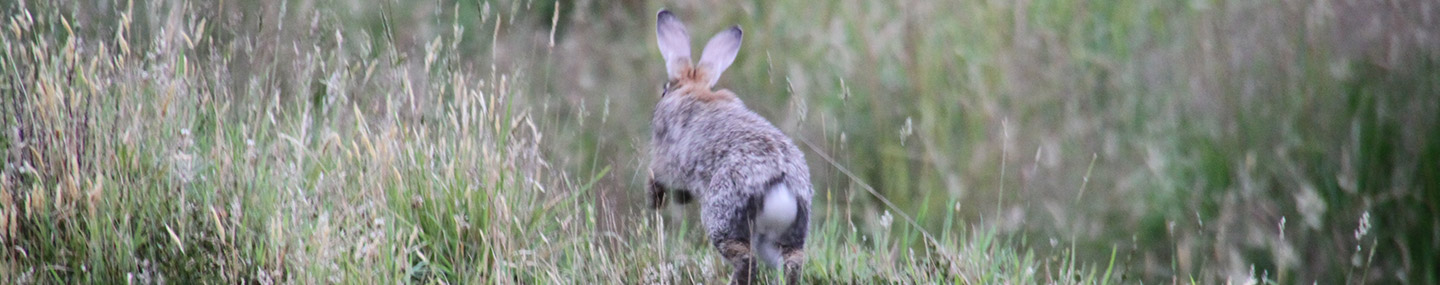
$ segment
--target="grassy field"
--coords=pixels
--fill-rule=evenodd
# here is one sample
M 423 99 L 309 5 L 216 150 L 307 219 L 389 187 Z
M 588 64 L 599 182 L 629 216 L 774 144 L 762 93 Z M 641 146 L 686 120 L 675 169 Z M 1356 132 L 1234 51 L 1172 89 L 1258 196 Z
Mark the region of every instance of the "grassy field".
M 696 44 L 727 25 L 740 24 L 747 34 L 739 56 L 720 83 L 802 144 L 817 188 L 805 279 L 812 283 L 1283 283 L 1440 283 L 1440 65 L 1440 4 L 1423 1 L 718 1 L 66 1 L 0 2 L 0 234 L 0 279 L 21 283 L 458 283 L 462 284 L 721 283 L 729 270 L 705 240 L 694 207 L 652 211 L 642 207 L 650 115 L 665 75 L 654 41 L 654 12 L 666 6 L 690 24 Z

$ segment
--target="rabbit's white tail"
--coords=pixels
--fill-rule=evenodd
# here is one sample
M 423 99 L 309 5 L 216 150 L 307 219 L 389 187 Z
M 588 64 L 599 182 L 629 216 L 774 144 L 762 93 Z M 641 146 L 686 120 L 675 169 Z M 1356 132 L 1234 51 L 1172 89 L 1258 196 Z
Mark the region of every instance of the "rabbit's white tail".
M 783 183 L 775 183 L 765 194 L 760 210 L 756 215 L 754 223 L 754 236 L 753 247 L 760 259 L 771 266 L 776 266 L 780 264 L 781 256 L 776 242 L 794 223 L 799 211 L 799 205 L 794 193 Z

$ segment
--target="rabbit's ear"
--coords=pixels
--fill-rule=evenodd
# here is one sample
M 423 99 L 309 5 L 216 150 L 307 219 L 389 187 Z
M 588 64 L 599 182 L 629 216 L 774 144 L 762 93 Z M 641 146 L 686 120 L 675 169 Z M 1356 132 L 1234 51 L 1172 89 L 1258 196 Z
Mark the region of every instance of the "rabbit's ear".
M 667 10 L 662 9 L 657 16 L 657 42 L 662 56 L 665 62 L 668 76 L 670 80 L 678 79 L 682 74 L 684 69 L 690 65 L 691 61 L 690 57 L 691 53 L 689 42 L 689 37 L 684 25 L 677 17 Z
M 742 29 L 737 25 L 716 34 L 706 45 L 702 52 L 698 67 L 703 70 L 705 74 L 709 75 L 707 85 L 713 87 L 722 73 L 732 64 L 739 50 L 742 40 Z

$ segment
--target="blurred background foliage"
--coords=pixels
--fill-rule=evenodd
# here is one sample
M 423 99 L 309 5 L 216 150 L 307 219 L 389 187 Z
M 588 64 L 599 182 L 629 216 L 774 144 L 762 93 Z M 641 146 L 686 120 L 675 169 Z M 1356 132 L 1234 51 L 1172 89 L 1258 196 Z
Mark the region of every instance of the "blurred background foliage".
M 632 204 L 642 179 L 648 115 L 662 74 L 653 49 L 650 15 L 664 5 L 691 23 L 695 44 L 733 22 L 747 29 L 744 50 L 718 86 L 736 91 L 751 107 L 787 131 L 858 174 L 848 178 L 815 154 L 808 155 L 819 189 L 859 215 L 878 216 L 886 209 L 857 187 L 856 180 L 867 182 L 932 229 L 939 228 L 945 208 L 958 208 L 964 220 L 1029 237 L 1031 248 L 1060 250 L 1073 241 L 1081 256 L 1103 261 L 1116 248 L 1130 275 L 1149 282 L 1195 279 L 1207 284 L 1250 275 L 1284 282 L 1381 280 L 1436 283 L 1440 247 L 1438 147 L 1440 5 L 1423 1 L 836 1 L 828 2 L 689 2 L 608 7 L 581 1 L 574 9 L 595 13 L 560 22 L 569 29 L 558 42 L 544 87 L 552 96 L 537 96 L 550 110 L 559 144 L 551 151 L 561 164 L 583 172 L 603 164 L 634 175 L 611 176 L 614 192 L 606 198 L 622 208 Z
M 960 232 L 972 227 L 989 227 L 1046 257 L 1068 252 L 1089 263 L 1114 262 L 1124 281 L 1213 283 L 1250 278 L 1285 283 L 1440 283 L 1440 75 L 1440 4 L 1430 1 L 1060 1 L 372 1 L 319 0 L 303 1 L 128 2 L 124 1 L 8 2 L 0 5 L 9 20 L 28 8 L 69 16 L 75 32 L 112 49 L 117 33 L 129 33 L 128 46 L 164 46 L 174 22 L 203 22 L 206 41 L 192 55 L 227 72 L 213 82 L 235 106 L 264 105 L 271 101 L 311 101 L 317 113 L 391 111 L 396 122 L 444 122 L 433 110 L 462 96 L 446 80 L 473 79 L 510 91 L 514 104 L 528 108 L 545 169 L 598 179 L 591 193 L 600 228 L 618 230 L 638 226 L 642 208 L 650 114 L 665 78 L 654 40 L 654 13 L 664 6 L 688 22 L 695 46 L 728 25 L 739 24 L 747 31 L 741 53 L 717 86 L 735 91 L 747 105 L 796 139 L 806 151 L 820 205 L 875 231 L 890 211 L 910 216 L 929 232 Z M 886 207 L 861 184 L 870 185 L 898 207 Z M 7 73 L 7 93 L 15 94 L 22 78 Z M 292 68 L 291 62 L 319 62 L 319 68 Z M 308 57 L 321 50 L 337 50 L 320 59 Z M 336 70 L 365 75 L 342 79 Z M 481 79 L 455 75 L 468 72 L 482 73 Z M 378 65 L 391 72 L 361 72 Z M 333 84 L 359 78 L 363 85 Z M 345 115 L 333 123 L 353 123 Z

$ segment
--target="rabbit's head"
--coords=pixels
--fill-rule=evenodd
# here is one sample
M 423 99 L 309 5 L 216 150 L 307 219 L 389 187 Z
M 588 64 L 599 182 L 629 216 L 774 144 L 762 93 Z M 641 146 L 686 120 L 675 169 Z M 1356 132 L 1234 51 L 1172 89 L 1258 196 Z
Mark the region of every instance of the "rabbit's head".
M 692 63 L 689 36 L 685 26 L 673 13 L 663 9 L 657 13 L 657 43 L 666 68 L 667 80 L 652 118 L 651 176 L 673 187 L 688 188 L 702 188 L 704 180 L 684 177 L 682 169 L 695 168 L 697 163 L 708 163 L 709 159 L 693 160 L 696 155 L 713 152 L 706 149 L 717 147 L 723 133 L 744 132 L 761 128 L 772 128 L 761 118 L 748 112 L 735 94 L 727 90 L 711 91 L 721 73 L 734 62 L 740 46 L 742 33 L 737 25 L 718 33 L 705 45 L 698 63 Z M 655 199 L 657 207 L 663 204 L 664 199 Z
M 657 16 L 657 42 L 666 67 L 668 82 L 661 96 L 735 97 L 727 92 L 711 92 L 711 88 L 715 85 L 723 71 L 732 64 L 739 50 L 742 38 L 742 30 L 736 25 L 718 33 L 710 39 L 704 48 L 698 64 L 692 64 L 690 43 L 690 39 L 684 24 L 672 13 L 667 10 L 661 10 Z

